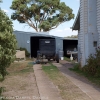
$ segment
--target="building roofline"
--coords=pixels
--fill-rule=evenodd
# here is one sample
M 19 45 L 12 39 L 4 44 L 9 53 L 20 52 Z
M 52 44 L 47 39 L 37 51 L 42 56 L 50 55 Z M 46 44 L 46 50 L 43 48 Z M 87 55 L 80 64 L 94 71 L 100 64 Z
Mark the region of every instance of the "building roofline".
M 76 18 L 72 27 L 72 30 L 79 30 L 80 28 L 80 8 L 79 8 Z
M 45 34 L 50 32 L 31 32 L 21 31 L 15 30 L 12 32 L 20 32 L 20 34 L 37 34 L 43 36 L 53 37 L 57 38 L 61 38 L 62 40 L 62 37 L 52 35 L 48 34 Z

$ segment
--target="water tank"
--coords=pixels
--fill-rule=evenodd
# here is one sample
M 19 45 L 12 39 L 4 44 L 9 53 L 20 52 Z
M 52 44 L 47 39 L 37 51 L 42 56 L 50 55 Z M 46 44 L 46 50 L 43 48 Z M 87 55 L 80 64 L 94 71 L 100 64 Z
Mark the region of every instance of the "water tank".
M 60 50 L 59 53 L 59 59 L 63 60 L 63 50 Z

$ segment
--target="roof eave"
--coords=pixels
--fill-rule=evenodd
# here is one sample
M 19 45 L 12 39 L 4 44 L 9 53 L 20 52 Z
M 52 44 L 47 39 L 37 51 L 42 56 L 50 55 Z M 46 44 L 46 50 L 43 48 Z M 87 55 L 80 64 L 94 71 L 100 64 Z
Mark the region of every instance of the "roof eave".
M 72 30 L 80 30 L 80 8 L 77 15 L 77 16 L 72 27 Z

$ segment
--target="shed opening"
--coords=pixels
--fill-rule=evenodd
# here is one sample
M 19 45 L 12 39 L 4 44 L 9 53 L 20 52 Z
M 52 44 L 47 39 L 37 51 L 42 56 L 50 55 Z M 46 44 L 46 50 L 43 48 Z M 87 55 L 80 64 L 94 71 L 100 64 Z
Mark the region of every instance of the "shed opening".
M 65 57 L 69 57 L 71 56 L 67 55 L 67 50 L 71 51 L 75 51 L 74 50 L 75 47 L 77 50 L 78 40 L 63 40 L 63 47 L 64 55 Z
M 44 37 L 40 36 L 42 37 L 38 36 L 34 36 L 36 37 L 30 37 L 30 41 L 31 41 L 30 45 L 31 49 L 30 47 L 31 53 L 31 57 L 32 57 L 36 58 L 37 56 L 37 52 L 39 49 L 39 40 L 42 39 L 49 39 L 47 40 L 51 39 L 55 39 L 56 38 L 48 37 Z

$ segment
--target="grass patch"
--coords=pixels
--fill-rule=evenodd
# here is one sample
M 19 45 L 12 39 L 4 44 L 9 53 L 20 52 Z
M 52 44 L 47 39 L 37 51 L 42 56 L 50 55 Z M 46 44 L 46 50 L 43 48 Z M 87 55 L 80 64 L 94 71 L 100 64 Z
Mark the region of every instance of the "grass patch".
M 64 61 L 65 59 L 66 61 L 74 63 L 76 61 L 74 60 L 71 61 L 70 58 L 66 57 L 64 57 Z
M 29 61 L 34 61 L 36 59 L 34 58 L 26 57 L 26 60 Z
M 65 94 L 63 90 L 63 85 L 65 82 L 65 78 L 60 72 L 57 67 L 52 64 L 49 65 L 51 66 L 42 66 L 42 68 L 49 77 L 53 82 L 57 87 L 58 85 L 58 88 L 62 91 L 60 92 L 63 97 Z M 62 84 L 62 85 L 61 86 L 61 84 Z
M 80 74 L 84 74 L 80 68 L 78 62 L 77 64 L 73 63 L 73 68 L 69 68 L 69 70 L 74 71 Z
M 33 63 L 31 62 L 29 62 L 26 67 L 19 71 L 20 72 L 33 72 Z
M 60 92 L 60 94 L 64 100 L 84 100 L 84 98 L 87 98 L 86 94 L 85 94 L 77 87 L 65 76 L 59 71 L 57 67 L 52 64 L 51 64 L 47 66 L 42 66 L 43 71 L 44 71 L 54 84 L 56 86 L 57 86 Z M 90 98 L 86 99 L 86 100 L 90 100 L 88 99 Z
M 70 58 L 66 57 L 64 57 L 64 60 L 71 62 Z
M 14 62 L 16 63 L 12 63 L 11 65 L 7 70 L 9 74 L 14 74 L 26 72 L 32 72 L 33 70 L 33 63 L 31 62 Z
M 52 64 L 49 65 L 51 66 L 42 66 L 42 69 L 48 74 L 50 78 L 55 80 L 57 77 L 56 77 L 59 73 L 59 71 L 56 66 L 55 66 Z M 53 73 L 53 74 L 52 75 L 52 73 Z
M 79 67 L 81 66 L 79 64 L 75 64 L 74 63 L 73 68 L 69 68 L 69 70 L 73 71 L 79 74 L 80 75 L 84 76 L 85 77 L 91 82 L 96 85 L 100 87 L 100 77 L 97 77 L 89 75 L 89 74 L 82 70 L 84 69 Z
M 34 95 L 32 94 L 37 95 L 38 95 L 36 84 L 36 83 L 33 71 L 33 62 L 31 61 L 23 61 L 21 62 L 16 62 L 12 63 L 10 67 L 6 69 L 8 70 L 7 71 L 9 74 L 4 78 L 6 79 L 2 82 L 0 82 L 0 87 L 4 87 L 5 87 L 5 91 L 2 93 L 3 97 L 16 97 L 16 95 L 21 97 L 28 96 L 26 97 L 31 97 Z M 2 89 L 0 88 L 0 92 L 2 92 Z

